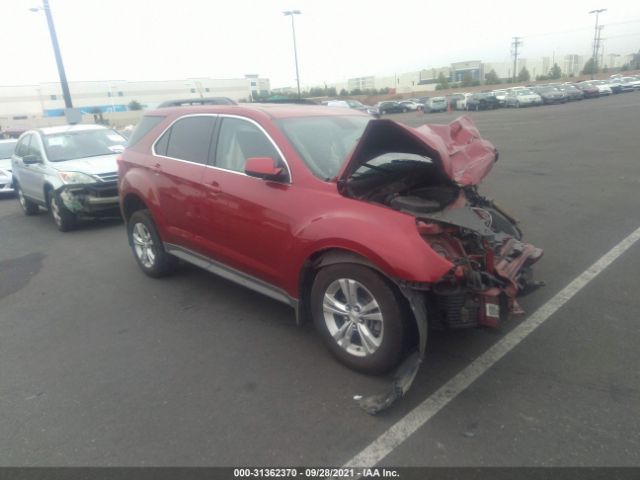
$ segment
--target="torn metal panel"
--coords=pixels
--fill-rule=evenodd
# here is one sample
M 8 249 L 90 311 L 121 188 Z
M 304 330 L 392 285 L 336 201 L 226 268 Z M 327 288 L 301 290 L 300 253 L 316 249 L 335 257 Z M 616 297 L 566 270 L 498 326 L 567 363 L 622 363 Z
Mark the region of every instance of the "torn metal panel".
M 411 289 L 399 283 L 399 288 L 408 301 L 414 316 L 419 334 L 418 345 L 418 350 L 413 352 L 407 357 L 396 371 L 393 377 L 393 381 L 388 391 L 364 397 L 359 395 L 353 396 L 359 406 L 369 414 L 374 415 L 390 407 L 407 393 L 416 377 L 417 373 L 425 355 L 428 332 L 427 313 L 425 298 L 422 292 Z

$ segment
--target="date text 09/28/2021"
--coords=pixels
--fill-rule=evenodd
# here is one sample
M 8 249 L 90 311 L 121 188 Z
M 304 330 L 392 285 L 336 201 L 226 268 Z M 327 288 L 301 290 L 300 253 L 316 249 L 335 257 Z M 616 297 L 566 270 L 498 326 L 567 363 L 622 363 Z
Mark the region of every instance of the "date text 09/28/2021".
M 234 468 L 233 475 L 234 478 L 321 478 L 339 479 L 372 478 L 398 478 L 399 474 L 396 469 L 382 468 L 323 468 L 318 467 L 314 468 Z

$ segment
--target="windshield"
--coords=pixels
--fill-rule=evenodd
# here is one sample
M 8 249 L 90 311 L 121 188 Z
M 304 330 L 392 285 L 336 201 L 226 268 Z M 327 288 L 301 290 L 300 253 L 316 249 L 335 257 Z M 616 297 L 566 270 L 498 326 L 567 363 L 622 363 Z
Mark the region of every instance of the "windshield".
M 352 108 L 360 108 L 365 106 L 360 102 L 355 100 L 346 100 L 347 104 Z
M 97 130 L 70 131 L 43 136 L 44 144 L 49 161 L 54 162 L 119 153 L 124 150 L 127 140 L 115 131 L 110 129 L 99 129 Z
M 12 141 L 14 142 L 1 142 L 0 145 L 0 159 L 10 158 L 12 155 L 17 141 Z
M 522 90 L 518 90 L 515 92 L 516 96 L 521 96 L 532 95 L 533 93 L 532 91 L 523 89 Z
M 281 119 L 276 122 L 287 138 L 293 145 L 304 162 L 314 175 L 324 180 L 328 180 L 336 176 L 347 157 L 361 136 L 370 119 L 368 116 L 323 116 L 321 117 L 295 118 Z

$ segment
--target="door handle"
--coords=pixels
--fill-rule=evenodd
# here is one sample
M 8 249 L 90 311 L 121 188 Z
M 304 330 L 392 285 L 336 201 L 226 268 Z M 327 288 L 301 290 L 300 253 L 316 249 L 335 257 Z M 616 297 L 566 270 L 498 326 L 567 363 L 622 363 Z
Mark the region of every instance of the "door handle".
M 152 164 L 151 169 L 154 173 L 154 174 L 158 175 L 161 173 L 162 169 L 161 164 L 159 163 L 157 163 L 153 165 Z
M 210 181 L 212 182 L 205 183 L 205 186 L 210 193 L 216 194 L 221 192 L 222 190 L 219 184 L 215 181 Z

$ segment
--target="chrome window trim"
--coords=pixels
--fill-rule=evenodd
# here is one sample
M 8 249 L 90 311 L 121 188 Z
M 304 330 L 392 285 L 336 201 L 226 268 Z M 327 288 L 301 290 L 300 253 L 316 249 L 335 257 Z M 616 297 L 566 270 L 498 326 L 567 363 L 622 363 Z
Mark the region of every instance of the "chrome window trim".
M 246 121 L 257 127 L 266 137 L 280 156 L 286 167 L 288 175 L 288 181 L 283 183 L 289 184 L 293 183 L 293 176 L 288 161 L 277 144 L 261 125 L 254 120 L 244 116 L 229 114 L 207 113 L 199 113 L 197 114 L 190 114 L 181 116 L 173 120 L 157 137 L 152 144 L 151 149 L 152 155 L 159 158 L 164 158 L 195 165 L 201 165 L 207 168 L 218 170 L 248 177 L 244 172 L 240 172 L 233 170 L 227 169 L 206 163 L 200 163 L 158 154 L 155 149 L 157 143 L 160 139 L 174 124 L 183 119 L 193 117 L 205 117 L 228 118 L 233 118 Z M 215 145 L 217 150 L 217 138 L 215 138 Z M 214 156 L 215 159 L 215 151 Z
M 161 137 L 176 123 L 181 120 L 186 118 L 197 117 L 218 117 L 218 114 L 213 114 L 203 113 L 201 114 L 190 114 L 181 116 L 173 120 L 152 143 L 151 150 L 152 155 L 156 157 L 169 159 L 178 161 L 194 165 L 207 166 L 207 162 L 203 163 L 195 162 L 173 157 L 158 154 L 155 149 L 156 145 Z

